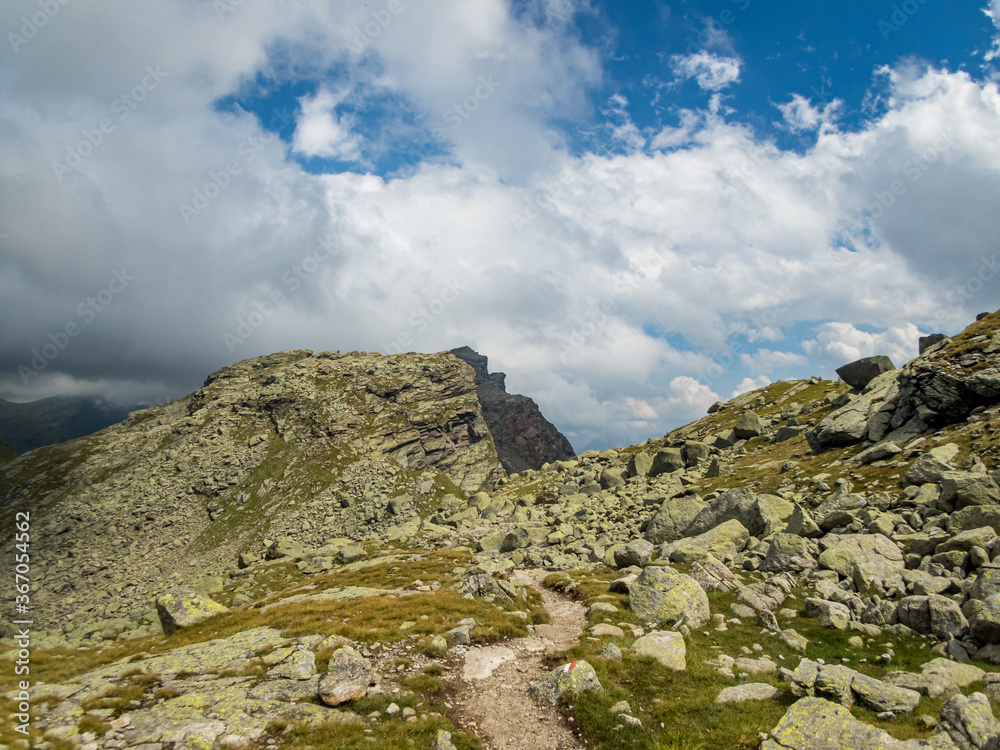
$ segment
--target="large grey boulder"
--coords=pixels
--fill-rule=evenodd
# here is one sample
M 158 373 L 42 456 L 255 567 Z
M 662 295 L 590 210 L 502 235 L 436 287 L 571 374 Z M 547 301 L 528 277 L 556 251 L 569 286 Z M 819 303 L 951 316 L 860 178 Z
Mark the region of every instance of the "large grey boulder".
M 892 541 L 880 534 L 859 534 L 857 535 L 829 535 L 820 540 L 820 545 L 825 548 L 819 557 L 819 567 L 835 571 L 843 578 L 850 580 L 859 591 L 864 591 L 874 584 L 884 587 L 895 586 L 902 588 L 902 572 L 905 568 L 902 552 Z
M 745 410 L 742 414 L 734 427 L 735 437 L 740 440 L 749 439 L 760 435 L 764 432 L 764 427 L 758 415 L 754 412 L 750 410 Z
M 957 510 L 972 505 L 1000 505 L 1000 489 L 989 474 L 978 474 L 967 472 L 950 471 L 942 474 L 940 482 L 941 486 L 941 492 L 939 502 L 950 504 Z
M 648 454 L 643 452 L 639 452 L 632 455 L 627 465 L 626 472 L 629 477 L 643 477 L 648 475 L 653 463 L 653 458 Z
M 894 365 L 889 357 L 884 355 L 877 355 L 860 359 L 842 366 L 836 370 L 837 375 L 846 383 L 855 389 L 860 390 L 864 388 L 877 376 L 895 369 Z
M 971 505 L 952 513 L 948 516 L 947 531 L 951 534 L 958 534 L 964 531 L 988 526 L 1000 535 L 1000 506 L 982 505 Z
M 984 643 L 1000 643 L 1000 594 L 995 594 L 982 599 L 971 599 L 964 604 L 962 610 L 968 620 L 970 634 L 977 640 Z
M 613 553 L 615 564 L 618 569 L 634 566 L 645 566 L 650 563 L 655 547 L 651 542 L 644 539 L 636 539 L 616 548 Z
M 894 739 L 886 732 L 854 718 L 848 708 L 822 698 L 806 697 L 794 703 L 771 732 L 771 737 L 761 743 L 760 750 L 909 750 L 915 746 Z
M 729 520 L 737 520 L 746 528 L 751 535 L 760 538 L 784 529 L 793 513 L 794 503 L 772 495 L 756 495 L 743 486 L 724 492 L 697 515 L 686 531 L 686 536 L 695 536 L 706 532 Z
M 958 748 L 976 750 L 995 750 L 998 745 L 997 736 L 1000 732 L 1000 724 L 994 716 L 988 698 L 982 693 L 974 693 L 967 697 L 959 693 L 951 698 L 942 708 L 940 714 L 943 727 Z
M 706 503 L 699 497 L 695 495 L 687 495 L 666 500 L 657 512 L 650 520 L 645 532 L 645 539 L 654 544 L 658 545 L 675 541 L 683 537 L 697 515 L 706 507 Z
M 868 437 L 875 439 L 887 438 L 891 440 L 897 437 L 892 433 L 886 434 L 885 413 L 881 410 L 889 408 L 898 391 L 898 372 L 888 371 L 878 375 L 867 384 L 861 394 L 851 398 L 842 406 L 825 418 L 814 432 L 806 434 L 811 446 L 818 451 L 831 446 L 856 444 Z M 868 435 L 871 428 L 875 429 L 876 435 Z
M 959 447 L 953 443 L 948 443 L 934 448 L 923 454 L 918 458 L 906 473 L 905 478 L 907 484 L 920 485 L 930 483 L 940 483 L 945 474 L 954 470 L 952 461 L 959 451 Z
M 653 460 L 647 476 L 654 477 L 664 474 L 682 470 L 687 466 L 681 450 L 676 448 L 667 448 L 657 452 L 653 457 Z
M 730 520 L 698 536 L 689 537 L 661 546 L 660 557 L 678 563 L 700 561 L 712 556 L 724 562 L 731 562 L 746 548 L 750 535 L 746 528 L 738 520 Z
M 815 619 L 824 627 L 840 630 L 847 630 L 850 623 L 850 610 L 845 604 L 811 597 L 805 600 L 805 616 Z
M 711 618 L 707 594 L 693 578 L 666 568 L 652 566 L 644 569 L 629 590 L 629 608 L 637 617 L 646 622 L 661 623 L 683 623 L 693 628 L 701 627 Z
M 899 603 L 896 614 L 900 623 L 924 635 L 930 634 L 944 641 L 963 636 L 968 630 L 969 624 L 959 605 L 952 599 L 935 594 L 924 596 L 911 596 L 903 598 Z
M 204 596 L 200 595 L 192 589 L 180 588 L 171 588 L 156 598 L 156 609 L 165 635 L 169 635 L 179 629 L 189 627 L 213 616 L 227 611 L 226 607 Z
M 763 572 L 783 572 L 791 570 L 799 570 L 809 566 L 811 559 L 808 549 L 808 542 L 802 537 L 797 535 L 784 533 L 776 533 L 771 538 L 767 553 L 760 567 Z
M 336 650 L 330 659 L 326 672 L 319 682 L 318 691 L 319 697 L 326 705 L 335 706 L 365 697 L 370 686 L 374 683 L 375 673 L 370 663 L 351 646 L 345 646 Z

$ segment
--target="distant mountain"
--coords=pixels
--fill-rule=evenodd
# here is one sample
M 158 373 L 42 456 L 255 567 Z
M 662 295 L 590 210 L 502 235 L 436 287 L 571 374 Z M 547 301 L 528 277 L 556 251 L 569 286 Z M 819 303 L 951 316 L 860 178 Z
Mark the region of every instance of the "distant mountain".
M 55 444 L 93 433 L 124 420 L 130 412 L 143 407 L 139 406 L 123 407 L 115 406 L 100 398 L 84 396 L 57 396 L 26 403 L 15 403 L 0 399 L 0 438 L 14 453 L 19 454 L 47 445 Z
M 451 354 L 470 365 L 474 370 L 478 396 L 501 463 L 508 472 L 515 473 L 530 469 L 538 469 L 546 463 L 571 458 L 575 455 L 572 445 L 542 414 L 533 400 L 525 396 L 507 393 L 505 387 L 505 374 L 501 372 L 488 373 L 488 358 L 465 346 L 451 350 Z

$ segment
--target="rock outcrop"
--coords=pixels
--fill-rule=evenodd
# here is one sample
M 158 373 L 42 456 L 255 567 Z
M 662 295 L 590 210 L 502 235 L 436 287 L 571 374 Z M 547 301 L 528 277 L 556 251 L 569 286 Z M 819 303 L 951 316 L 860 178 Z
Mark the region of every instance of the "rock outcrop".
M 505 373 L 488 373 L 488 359 L 466 346 L 451 350 L 452 354 L 470 365 L 474 370 L 478 396 L 489 430 L 493 437 L 497 453 L 504 468 L 510 473 L 539 468 L 544 464 L 573 457 L 575 452 L 568 440 L 541 413 L 533 400 L 525 396 L 507 393 L 505 386 Z
M 230 365 L 208 377 L 203 388 L 180 400 L 131 414 L 128 419 L 99 433 L 24 454 L 0 466 L 0 496 L 6 545 L 12 544 L 13 513 L 29 510 L 33 516 L 31 557 L 34 569 L 46 578 L 37 595 L 36 628 L 70 628 L 80 638 L 89 624 L 114 622 L 120 633 L 142 620 L 155 626 L 158 619 L 150 600 L 170 587 L 193 586 L 206 571 L 223 571 L 242 554 L 261 555 L 270 541 L 288 536 L 305 548 L 321 548 L 330 538 L 369 539 L 410 520 L 419 527 L 425 516 L 441 509 L 457 511 L 465 495 L 494 488 L 503 475 L 478 399 L 472 370 L 447 353 L 386 356 L 366 353 L 287 351 Z

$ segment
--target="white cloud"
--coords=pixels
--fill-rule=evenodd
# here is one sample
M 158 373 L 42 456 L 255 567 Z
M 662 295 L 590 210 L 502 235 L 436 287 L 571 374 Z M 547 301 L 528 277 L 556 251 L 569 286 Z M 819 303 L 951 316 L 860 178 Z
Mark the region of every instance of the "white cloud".
M 766 387 L 772 382 L 770 378 L 764 374 L 756 378 L 752 378 L 748 377 L 743 379 L 730 394 L 730 399 L 734 398 L 742 394 Z
M 1000 0 L 993 0 L 990 4 L 981 10 L 992 20 L 995 27 L 1000 31 Z M 1000 58 L 1000 34 L 994 38 L 992 48 L 985 53 L 984 58 L 986 62 L 991 62 L 996 59 Z
M 802 355 L 791 352 L 775 351 L 767 349 L 761 349 L 752 354 L 740 354 L 740 360 L 754 375 L 769 374 L 776 368 L 800 367 L 808 364 L 808 359 Z
M 767 366 L 800 366 L 789 357 L 804 324 L 822 321 L 807 352 L 811 372 L 892 347 L 915 354 L 917 329 L 955 332 L 980 311 L 1000 307 L 1000 293 L 981 276 L 1000 235 L 1000 96 L 996 87 L 935 69 L 888 71 L 886 112 L 853 132 L 830 124 L 807 153 L 783 152 L 717 107 L 685 113 L 680 129 L 660 133 L 649 152 L 637 140 L 627 153 L 570 155 L 548 125 L 550 114 L 580 111 L 601 73 L 598 56 L 553 22 L 531 27 L 500 2 L 412 4 L 360 46 L 353 43 L 371 14 L 354 2 L 316 6 L 243 4 L 221 20 L 208 5 L 151 2 L 148 15 L 109 0 L 99 4 L 70 4 L 19 54 L 3 57 L 6 96 L 0 102 L 0 290 L 8 316 L 0 333 L 1 393 L 43 393 L 40 379 L 23 388 L 16 369 L 70 322 L 83 323 L 77 307 L 104 289 L 113 270 L 124 268 L 136 278 L 45 369 L 83 384 L 132 382 L 156 393 L 194 389 L 212 370 L 237 359 L 290 348 L 435 351 L 470 343 L 508 373 L 510 390 L 529 394 L 581 449 L 592 440 L 639 440 L 701 415 L 718 393 L 765 383 Z M 340 90 L 392 92 L 442 129 L 455 148 L 449 163 L 427 162 L 403 177 L 306 173 L 248 112 L 220 112 L 215 103 L 258 77 L 339 65 L 349 76 L 305 103 L 296 136 L 303 152 L 342 149 L 355 137 L 333 101 Z M 109 103 L 158 63 L 170 76 L 60 183 L 51 166 L 109 111 Z M 441 116 L 491 74 L 500 85 L 456 131 Z M 732 341 L 774 341 L 772 360 L 741 361 Z M 223 340 L 261 308 L 270 311 L 232 351 Z M 113 53 L 92 42 L 105 27 L 124 43 Z M 896 181 L 906 188 L 876 215 L 868 214 Z M 209 193 L 214 196 L 186 219 L 178 209 Z M 714 356 L 728 359 L 719 378 L 705 377 Z M 1 6 L 2 28 L 20 23 L 13 7 Z M 874 342 L 860 328 L 874 324 L 887 332 Z M 322 241 L 322 262 L 303 263 Z M 265 300 L 277 290 L 283 300 L 271 310 Z M 70 393 L 73 383 L 50 379 L 54 387 Z
M 820 326 L 817 330 L 815 339 L 803 342 L 803 349 L 826 367 L 828 372 L 848 363 L 864 357 L 887 354 L 898 368 L 917 355 L 918 340 L 922 334 L 918 328 L 912 324 L 891 327 L 887 330 L 876 332 L 868 332 L 860 330 L 850 323 L 830 322 Z
M 808 99 L 798 94 L 794 94 L 791 101 L 787 103 L 776 105 L 782 115 L 786 127 L 793 132 L 805 132 L 828 128 L 834 123 L 836 116 L 842 105 L 841 100 L 833 100 L 821 108 L 812 105 Z
M 675 71 L 679 76 L 686 78 L 694 78 L 702 89 L 710 91 L 718 91 L 734 83 L 739 83 L 741 64 L 740 59 L 735 57 L 724 57 L 703 51 L 684 56 L 677 55 L 672 58 L 672 64 Z
M 296 127 L 292 144 L 293 150 L 309 157 L 326 157 L 350 161 L 359 160 L 361 141 L 359 136 L 351 132 L 352 118 L 345 115 L 338 115 L 335 108 L 347 98 L 348 91 L 334 92 L 322 87 L 313 97 L 304 97 L 299 99 L 301 110 L 296 119 Z

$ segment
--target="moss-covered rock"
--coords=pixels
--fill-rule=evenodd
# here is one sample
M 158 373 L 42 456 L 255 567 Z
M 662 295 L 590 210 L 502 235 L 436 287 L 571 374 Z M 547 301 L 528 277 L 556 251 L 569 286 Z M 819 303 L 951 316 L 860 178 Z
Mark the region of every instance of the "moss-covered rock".
M 691 627 L 700 627 L 709 621 L 710 615 L 709 603 L 706 593 L 694 579 L 666 568 L 650 566 L 644 569 L 631 587 L 629 593 L 629 606 L 632 612 L 643 621 L 657 623 L 683 623 Z

